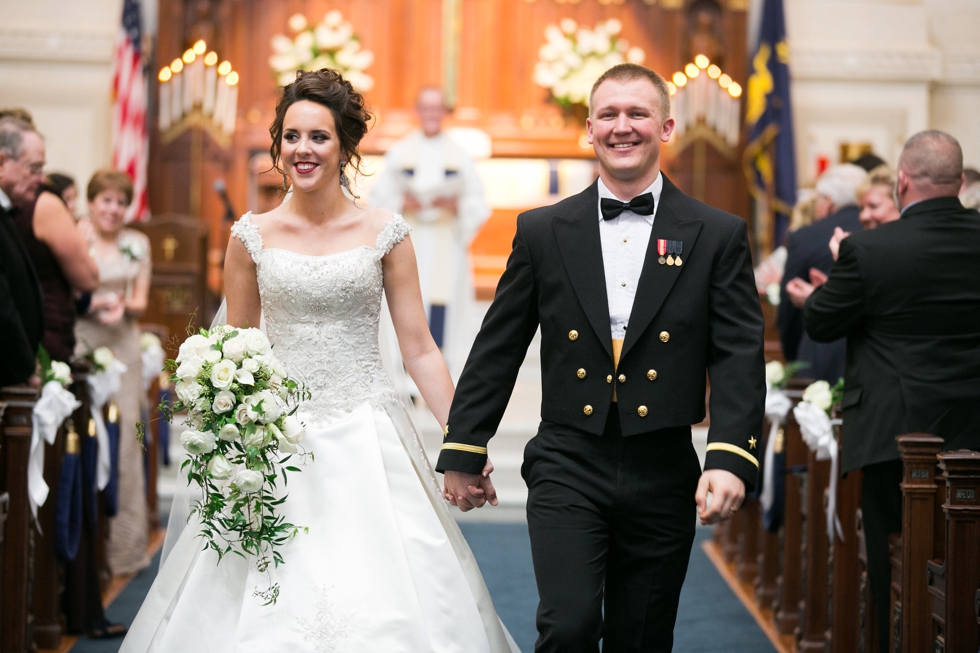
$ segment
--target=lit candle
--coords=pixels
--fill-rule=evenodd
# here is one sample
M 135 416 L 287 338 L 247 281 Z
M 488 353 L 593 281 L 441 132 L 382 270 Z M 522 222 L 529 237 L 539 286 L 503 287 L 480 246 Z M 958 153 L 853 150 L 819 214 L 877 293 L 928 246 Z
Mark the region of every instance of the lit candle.
M 224 132 L 229 135 L 234 133 L 236 125 L 237 113 L 237 106 L 238 86 L 239 76 L 237 72 L 230 72 L 225 78 L 228 88 L 227 105 L 225 111 Z
M 172 75 L 171 88 L 171 112 L 170 114 L 171 122 L 175 122 L 179 121 L 183 114 L 182 107 L 182 77 L 183 63 L 181 59 L 177 58 L 172 62 L 170 67 Z
M 226 77 L 231 70 L 231 64 L 226 61 L 220 64 L 217 68 L 217 73 L 219 76 L 216 83 L 217 84 L 216 99 L 213 114 L 215 123 L 223 127 L 228 97 L 228 86 Z
M 158 75 L 159 85 L 159 105 L 158 127 L 161 131 L 165 131 L 170 128 L 171 122 L 170 114 L 171 110 L 171 102 L 170 95 L 172 72 L 169 66 L 163 68 Z
M 184 66 L 184 70 L 182 74 L 183 80 L 183 114 L 186 115 L 192 111 L 194 104 L 194 94 L 195 76 L 191 65 L 197 57 L 192 49 L 189 49 L 183 54 L 182 59 Z
M 205 69 L 205 84 L 202 110 L 205 116 L 210 116 L 214 114 L 217 85 L 217 61 L 218 57 L 216 53 L 212 51 L 206 55 L 204 59 Z

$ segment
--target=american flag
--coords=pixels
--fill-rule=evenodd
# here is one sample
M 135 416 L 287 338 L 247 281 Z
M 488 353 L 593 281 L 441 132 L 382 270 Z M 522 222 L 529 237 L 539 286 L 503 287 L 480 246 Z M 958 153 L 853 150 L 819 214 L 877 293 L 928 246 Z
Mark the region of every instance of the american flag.
M 134 180 L 134 200 L 127 215 L 127 221 L 145 219 L 149 217 L 147 190 L 147 158 L 148 150 L 146 114 L 147 100 L 147 84 L 142 53 L 142 22 L 140 0 L 124 0 L 122 19 L 114 53 L 113 88 L 113 147 L 112 164 L 114 168 L 127 172 Z

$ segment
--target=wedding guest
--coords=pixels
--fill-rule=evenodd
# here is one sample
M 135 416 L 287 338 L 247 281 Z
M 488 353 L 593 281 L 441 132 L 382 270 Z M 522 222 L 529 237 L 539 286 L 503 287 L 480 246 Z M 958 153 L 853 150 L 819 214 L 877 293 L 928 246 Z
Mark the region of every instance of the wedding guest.
M 74 178 L 65 174 L 52 172 L 47 174 L 44 186 L 59 197 L 65 204 L 72 216 L 77 220 L 78 214 L 77 206 L 78 192 Z
M 41 181 L 45 157 L 44 141 L 31 124 L 15 117 L 0 117 L 0 332 L 4 336 L 3 354 L 0 358 L 0 386 L 23 383 L 29 380 L 35 372 L 35 355 L 43 334 L 42 296 L 36 273 L 14 222 L 20 204 L 34 200 Z
M 862 168 L 865 172 L 870 172 L 876 168 L 886 164 L 883 159 L 871 152 L 866 152 L 857 158 L 847 162 Z
M 980 449 L 980 286 L 980 214 L 964 208 L 957 197 L 962 177 L 962 151 L 956 139 L 939 131 L 925 131 L 910 137 L 900 155 L 896 190 L 903 218 L 870 231 L 855 233 L 841 243 L 840 255 L 826 282 L 811 295 L 804 308 L 804 325 L 813 339 L 825 342 L 847 337 L 847 365 L 843 398 L 843 440 L 840 471 L 863 470 L 861 502 L 871 591 L 877 607 L 880 652 L 888 651 L 890 586 L 889 535 L 902 530 L 902 466 L 895 437 L 912 432 L 935 434 L 944 439 L 943 449 Z
M 975 182 L 964 189 L 959 195 L 961 201 L 966 208 L 980 209 L 980 182 Z
M 39 278 L 43 296 L 44 332 L 42 343 L 52 359 L 67 362 L 73 355 L 75 347 L 75 310 L 74 291 L 85 293 L 94 291 L 98 285 L 99 275 L 98 266 L 89 254 L 86 239 L 77 226 L 73 215 L 59 195 L 49 186 L 45 184 L 35 199 L 21 205 L 21 210 L 15 218 L 19 233 Z
M 969 187 L 974 184 L 980 182 L 980 170 L 966 166 L 963 171 L 963 180 L 959 192 L 962 193 Z
M 108 556 L 110 569 L 115 574 L 132 574 L 147 566 L 148 527 L 144 487 L 143 454 L 136 435 L 136 424 L 140 417 L 141 387 L 141 353 L 137 320 L 147 308 L 151 271 L 149 242 L 145 235 L 124 226 L 124 215 L 133 198 L 133 184 L 129 176 L 117 170 L 99 170 L 88 183 L 87 194 L 90 218 L 82 223 L 89 234 L 91 251 L 99 267 L 99 286 L 93 294 L 89 313 L 78 321 L 76 332 L 79 353 L 83 353 L 106 345 L 127 368 L 115 400 L 119 410 L 120 436 L 119 452 L 118 513 L 111 521 Z
M 787 259 L 782 284 L 777 320 L 783 351 L 787 360 L 798 360 L 810 366 L 802 373 L 809 377 L 835 383 L 844 370 L 844 342 L 818 344 L 809 339 L 803 329 L 801 311 L 791 303 L 786 284 L 797 278 L 810 279 L 813 269 L 816 275 L 828 274 L 834 262 L 828 244 L 837 227 L 850 233 L 860 229 L 859 210 L 857 206 L 856 189 L 866 178 L 866 172 L 854 164 L 840 164 L 830 168 L 816 181 L 815 222 L 790 234 L 787 239 Z
M 872 170 L 858 188 L 856 194 L 860 207 L 859 219 L 864 230 L 872 229 L 882 224 L 900 219 L 900 215 L 894 195 L 897 182 L 897 172 L 885 164 Z M 814 287 L 801 281 L 787 286 L 787 291 L 794 305 L 800 309 Z M 851 233 L 838 227 L 828 244 L 834 261 L 837 261 L 840 242 Z M 806 286 L 810 286 L 809 292 L 806 292 Z

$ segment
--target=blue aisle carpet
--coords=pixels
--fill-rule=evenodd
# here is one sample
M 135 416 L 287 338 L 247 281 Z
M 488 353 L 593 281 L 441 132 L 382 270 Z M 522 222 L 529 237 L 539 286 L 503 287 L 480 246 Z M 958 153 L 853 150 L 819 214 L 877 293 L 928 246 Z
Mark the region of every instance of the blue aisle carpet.
M 752 618 L 725 583 L 701 549 L 701 542 L 710 537 L 710 529 L 698 528 L 685 586 L 682 592 L 676 629 L 674 651 L 680 653 L 773 653 L 774 649 Z M 524 653 L 532 653 L 536 634 L 534 618 L 537 601 L 526 523 L 462 523 L 461 527 L 479 563 L 499 614 Z M 132 580 L 106 612 L 110 620 L 127 624 L 132 622 L 154 578 L 159 562 L 159 553 L 149 568 Z M 122 640 L 94 641 L 81 638 L 70 653 L 116 653 Z

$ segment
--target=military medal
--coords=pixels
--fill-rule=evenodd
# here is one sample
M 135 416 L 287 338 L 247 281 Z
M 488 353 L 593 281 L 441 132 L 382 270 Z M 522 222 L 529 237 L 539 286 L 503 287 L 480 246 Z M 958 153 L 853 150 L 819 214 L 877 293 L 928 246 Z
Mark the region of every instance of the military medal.
M 667 248 L 667 241 L 663 239 L 657 239 L 657 249 L 659 256 L 658 263 L 662 265 L 666 263 L 665 255 Z
M 666 264 L 673 267 L 674 263 L 673 253 L 675 252 L 675 241 L 667 241 L 668 255 L 666 259 Z
M 675 251 L 676 255 L 674 261 L 674 266 L 682 266 L 682 260 L 680 255 L 682 252 L 682 245 L 683 245 L 682 241 L 675 241 Z

